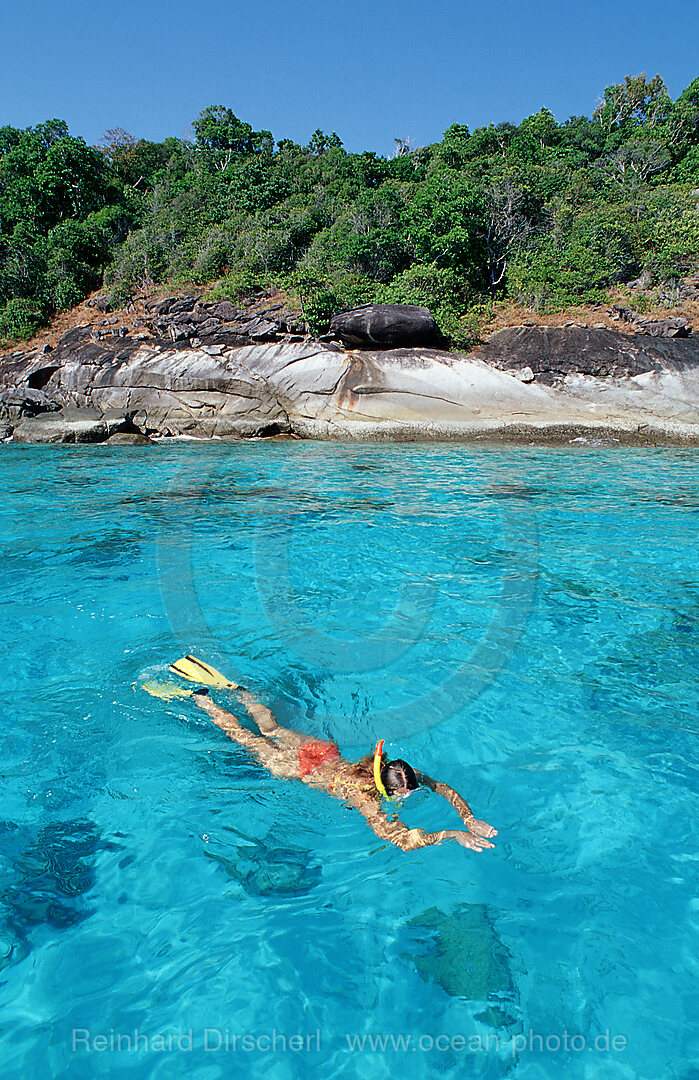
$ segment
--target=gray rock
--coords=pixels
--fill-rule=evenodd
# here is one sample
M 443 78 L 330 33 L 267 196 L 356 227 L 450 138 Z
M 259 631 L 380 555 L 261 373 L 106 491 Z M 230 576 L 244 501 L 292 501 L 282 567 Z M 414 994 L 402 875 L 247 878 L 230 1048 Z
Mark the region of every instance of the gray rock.
M 177 299 L 176 297 L 169 297 L 159 300 L 151 309 L 158 316 L 167 314 Z
M 173 315 L 192 311 L 197 302 L 197 298 L 187 297 L 178 300 L 170 305 L 168 310 L 168 314 Z
M 245 325 L 244 329 L 244 333 L 254 341 L 263 340 L 274 340 L 277 335 L 278 329 L 277 324 L 263 318 L 259 318 Z
M 144 301 L 145 310 L 157 313 L 157 309 L 162 305 L 168 305 L 176 301 L 176 297 L 163 298 L 159 297 L 152 297 Z M 162 309 L 167 311 L 167 306 Z
M 58 412 L 24 420 L 13 431 L 13 441 L 20 443 L 85 443 L 100 442 L 125 425 L 125 415 L 105 414 L 96 409 L 67 407 Z
M 662 320 L 652 320 L 636 319 L 636 332 L 658 337 L 689 337 L 693 331 L 688 319 L 681 317 L 669 317 Z
M 0 390 L 0 415 L 16 420 L 28 416 L 33 416 L 57 409 L 58 406 L 51 397 L 42 390 L 26 385 L 22 385 L 12 388 L 7 388 Z
M 295 334 L 303 333 L 303 327 L 299 314 L 283 308 L 273 314 L 273 319 L 281 331 L 288 333 Z
M 660 362 L 660 356 L 655 356 L 635 338 L 610 330 L 595 330 L 576 326 L 562 327 L 509 327 L 492 335 L 475 353 L 477 357 L 506 370 L 528 368 L 535 374 L 550 379 L 560 379 L 571 373 L 600 376 L 614 375 L 631 376 L 650 370 Z
M 442 338 L 435 321 L 428 309 L 411 305 L 389 304 L 373 304 L 337 313 L 330 321 L 330 333 L 351 346 L 401 346 L 412 347 L 438 345 Z
M 621 305 L 614 305 L 609 313 L 616 319 L 628 322 L 635 326 L 635 333 L 646 334 L 658 337 L 689 337 L 692 332 L 692 327 L 688 319 L 683 317 L 671 316 L 661 320 L 646 319 L 629 308 Z
M 104 445 L 111 446 L 137 446 L 154 445 L 153 441 L 146 436 L 138 432 L 124 431 L 122 432 L 116 432 L 108 437 L 105 441 Z
M 0 359 L 0 387 L 25 393 L 30 377 L 44 383 L 42 391 L 50 405 L 65 401 L 78 408 L 82 426 L 69 426 L 70 412 L 21 422 L 16 441 L 106 438 L 115 430 L 110 417 L 131 418 L 124 428 L 158 436 L 176 435 L 241 437 L 291 433 L 305 438 L 395 440 L 489 437 L 521 440 L 602 437 L 643 443 L 662 439 L 699 441 L 699 340 L 658 338 L 579 328 L 518 327 L 500 331 L 471 356 L 417 348 L 345 351 L 319 341 L 244 343 L 231 333 L 229 345 L 193 347 L 190 341 L 93 341 L 74 331 L 52 352 L 50 372 L 45 358 L 23 353 Z
M 203 322 L 198 328 L 198 332 L 201 334 L 207 334 L 220 329 L 220 322 L 218 318 L 210 317 Z
M 191 338 L 195 332 L 195 328 L 189 324 L 178 324 L 172 323 L 168 328 L 168 332 L 170 339 L 174 342 Z
M 218 304 L 214 310 L 215 317 L 224 322 L 229 322 L 236 321 L 242 316 L 239 308 L 229 301 L 223 301 Z
M 620 305 L 614 305 L 608 312 L 614 319 L 633 322 L 639 317 L 631 309 L 626 306 Z

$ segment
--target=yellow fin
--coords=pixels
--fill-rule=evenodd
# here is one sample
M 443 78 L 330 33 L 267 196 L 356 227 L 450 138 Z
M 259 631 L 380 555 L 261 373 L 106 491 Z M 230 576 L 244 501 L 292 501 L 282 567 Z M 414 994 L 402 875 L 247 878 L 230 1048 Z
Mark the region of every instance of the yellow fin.
M 166 701 L 172 700 L 178 698 L 190 697 L 193 691 L 183 688 L 172 682 L 163 682 L 151 681 L 141 685 L 141 689 L 145 690 L 150 695 Z
M 238 689 L 237 684 L 227 679 L 223 674 L 204 662 L 190 655 L 187 655 L 171 664 L 169 670 L 191 681 L 219 688 Z

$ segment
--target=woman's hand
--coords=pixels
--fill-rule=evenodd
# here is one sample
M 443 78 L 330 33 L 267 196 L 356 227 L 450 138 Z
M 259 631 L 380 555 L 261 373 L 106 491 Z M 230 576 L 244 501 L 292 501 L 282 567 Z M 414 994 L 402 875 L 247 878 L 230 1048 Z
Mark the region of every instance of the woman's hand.
M 450 830 L 444 832 L 444 839 L 452 839 L 464 847 L 479 852 L 484 849 L 493 848 L 493 844 L 483 837 L 467 831 Z

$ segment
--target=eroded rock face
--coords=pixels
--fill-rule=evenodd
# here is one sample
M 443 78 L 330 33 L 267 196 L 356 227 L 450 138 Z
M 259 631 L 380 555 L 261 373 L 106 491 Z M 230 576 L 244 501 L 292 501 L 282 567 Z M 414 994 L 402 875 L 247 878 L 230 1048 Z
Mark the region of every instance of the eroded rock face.
M 373 304 L 341 312 L 333 316 L 330 323 L 330 335 L 338 338 L 346 345 L 358 347 L 429 347 L 443 344 L 436 322 L 427 308 L 410 305 L 388 304 Z
M 88 327 L 71 331 L 49 355 L 15 354 L 0 361 L 0 416 L 14 432 L 16 441 L 106 439 L 116 430 L 139 432 L 144 436 L 245 437 L 290 433 L 304 438 L 400 440 L 493 437 L 528 440 L 542 438 L 570 441 L 596 431 L 630 442 L 663 439 L 699 441 L 699 340 L 654 338 L 584 328 L 512 328 L 495 335 L 473 355 L 463 356 L 428 348 L 342 350 L 336 345 L 317 341 L 267 342 L 231 346 L 224 340 L 194 347 L 190 341 L 93 340 Z

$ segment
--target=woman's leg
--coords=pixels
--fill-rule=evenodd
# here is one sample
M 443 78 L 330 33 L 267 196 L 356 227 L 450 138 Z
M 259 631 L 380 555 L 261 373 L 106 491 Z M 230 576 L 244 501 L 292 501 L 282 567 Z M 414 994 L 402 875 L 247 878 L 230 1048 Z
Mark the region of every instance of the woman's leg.
M 269 745 L 264 738 L 254 734 L 244 727 L 233 714 L 223 709 L 209 698 L 207 691 L 198 690 L 193 693 L 192 698 L 199 707 L 209 715 L 214 724 L 221 728 L 230 738 L 242 745 L 254 751 L 259 755 L 261 751 L 266 754 Z
M 308 741 L 310 737 L 302 733 L 278 725 L 273 713 L 247 690 L 240 689 L 237 693 L 237 697 L 255 721 L 262 735 L 266 737 L 277 738 L 292 746 L 299 746 Z

